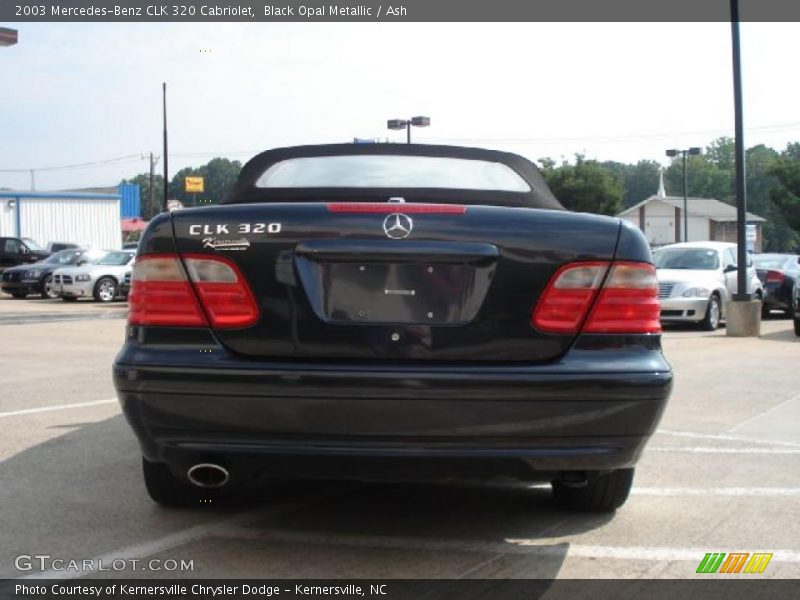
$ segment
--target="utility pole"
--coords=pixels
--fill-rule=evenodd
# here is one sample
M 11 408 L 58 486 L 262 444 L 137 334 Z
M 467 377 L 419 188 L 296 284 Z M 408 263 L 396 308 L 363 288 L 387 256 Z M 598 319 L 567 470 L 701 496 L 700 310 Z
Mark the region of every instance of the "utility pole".
M 35 191 L 35 171 L 34 169 L 30 169 L 30 171 L 31 191 Z
M 167 115 L 166 92 L 166 84 L 165 81 L 162 85 L 163 97 L 163 176 L 164 176 L 162 212 L 168 212 L 168 154 L 167 131 Z
M 154 201 L 154 185 L 155 167 L 160 157 L 154 155 L 152 151 L 149 154 L 149 162 L 150 166 L 149 175 L 149 195 L 148 204 L 150 219 L 155 214 Z

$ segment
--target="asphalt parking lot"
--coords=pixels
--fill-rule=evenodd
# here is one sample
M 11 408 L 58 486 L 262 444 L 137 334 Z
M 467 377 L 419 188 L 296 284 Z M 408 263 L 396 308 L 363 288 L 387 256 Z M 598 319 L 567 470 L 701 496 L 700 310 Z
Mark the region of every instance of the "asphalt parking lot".
M 148 561 L 153 558 L 193 561 L 193 572 L 144 571 L 130 565 L 117 574 L 136 577 L 395 578 L 548 577 L 583 578 L 692 578 L 705 552 L 770 552 L 775 555 L 762 577 L 800 578 L 800 388 L 797 368 L 800 345 L 789 320 L 773 319 L 763 322 L 761 339 L 727 339 L 724 329 L 710 333 L 681 328 L 666 331 L 664 349 L 676 373 L 676 384 L 668 410 L 638 469 L 632 498 L 613 516 L 574 514 L 555 508 L 546 488 L 412 485 L 314 484 L 269 491 L 238 507 L 203 506 L 181 511 L 160 509 L 147 498 L 141 480 L 138 447 L 117 406 L 111 381 L 111 362 L 123 339 L 125 304 L 63 303 L 57 300 L 15 300 L 0 294 L 0 461 L 0 504 L 3 516 L 0 577 L 32 576 L 36 572 L 16 570 L 15 556 L 41 554 L 68 559 L 104 558 Z

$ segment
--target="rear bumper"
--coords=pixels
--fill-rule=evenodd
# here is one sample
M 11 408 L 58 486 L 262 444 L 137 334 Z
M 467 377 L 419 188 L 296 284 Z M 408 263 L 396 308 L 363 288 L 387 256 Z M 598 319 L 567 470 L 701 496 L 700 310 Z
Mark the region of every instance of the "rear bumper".
M 781 286 L 771 286 L 767 285 L 764 288 L 763 304 L 767 310 L 775 309 L 786 310 L 790 310 L 792 307 L 793 298 L 792 297 L 792 289 L 787 289 Z
M 144 456 L 153 461 L 185 466 L 200 461 L 219 461 L 244 470 L 272 470 L 284 475 L 322 476 L 338 474 L 343 463 L 376 465 L 394 461 L 429 467 L 438 458 L 451 465 L 468 460 L 478 465 L 513 459 L 524 471 L 601 470 L 634 465 L 660 418 L 672 387 L 672 373 L 659 350 L 642 347 L 572 350 L 555 365 L 457 365 L 439 366 L 260 362 L 238 359 L 222 349 L 148 348 L 128 340 L 114 364 L 114 382 L 125 415 L 138 437 Z

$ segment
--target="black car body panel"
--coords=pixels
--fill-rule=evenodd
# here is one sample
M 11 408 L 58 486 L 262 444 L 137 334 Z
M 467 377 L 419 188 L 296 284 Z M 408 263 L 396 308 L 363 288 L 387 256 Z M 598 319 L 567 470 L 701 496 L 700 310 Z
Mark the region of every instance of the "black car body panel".
M 522 477 L 566 470 L 608 470 L 632 466 L 659 421 L 672 387 L 672 372 L 662 353 L 659 334 L 553 334 L 532 327 L 531 314 L 551 278 L 565 263 L 624 261 L 652 263 L 648 244 L 639 229 L 619 219 L 564 211 L 559 206 L 528 208 L 537 202 L 549 203 L 528 162 L 522 170 L 533 191 L 525 198 L 485 204 L 486 192 L 440 190 L 430 199 L 426 190 L 404 189 L 416 199 L 387 210 L 332 211 L 329 202 L 353 199 L 344 191 L 318 190 L 315 203 L 304 189 L 293 200 L 286 189 L 266 194 L 251 184 L 277 157 L 269 152 L 249 162 L 226 205 L 161 214 L 152 220 L 140 241 L 138 259 L 177 254 L 182 260 L 221 256 L 243 275 L 258 307 L 258 320 L 242 328 L 129 325 L 125 343 L 114 363 L 114 382 L 125 414 L 149 460 L 171 465 L 176 475 L 184 478 L 187 465 L 209 460 L 230 466 L 233 480 L 259 472 L 336 477 L 343 474 L 339 461 L 365 461 L 373 475 L 384 473 L 378 459 L 401 459 L 418 471 L 421 464 L 489 461 L 496 475 L 497 462 L 518 465 L 510 470 Z M 384 225 L 388 214 L 403 213 L 405 205 L 414 227 L 407 239 L 389 239 Z M 276 150 L 279 155 L 303 156 L 369 150 L 348 146 Z M 460 213 L 411 212 L 414 202 L 455 205 L 457 196 L 466 209 Z M 386 203 L 388 189 L 358 190 L 358 200 Z M 518 164 L 519 157 L 467 149 L 467 155 Z M 405 152 L 447 154 L 445 147 L 413 147 Z M 403 149 L 378 145 L 371 151 L 401 153 Z M 252 235 L 253 225 L 264 225 L 263 234 Z
M 800 277 L 800 256 L 787 254 L 763 254 L 753 256 L 757 270 L 757 274 L 763 285 L 763 302 L 765 310 L 781 310 L 790 315 L 793 314 L 794 300 L 798 278 Z
M 186 466 L 202 460 L 222 461 L 237 470 L 262 470 L 272 474 L 284 464 L 281 460 L 296 456 L 361 457 L 501 458 L 521 460 L 532 473 L 620 468 L 633 465 L 660 418 L 672 385 L 672 374 L 654 338 L 639 336 L 581 336 L 566 357 L 547 365 L 404 364 L 377 362 L 244 361 L 213 342 L 213 338 L 188 340 L 178 346 L 176 332 L 131 327 L 125 347 L 117 358 L 113 375 L 124 412 L 137 434 L 148 460 Z

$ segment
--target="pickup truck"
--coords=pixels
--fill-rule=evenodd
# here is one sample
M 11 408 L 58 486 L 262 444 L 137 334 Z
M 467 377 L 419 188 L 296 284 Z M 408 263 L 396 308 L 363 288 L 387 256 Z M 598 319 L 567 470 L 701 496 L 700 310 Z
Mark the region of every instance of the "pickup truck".
M 533 163 L 516 155 L 487 150 L 433 145 L 351 144 L 292 147 L 267 151 L 248 161 L 223 205 L 174 211 L 156 216 L 143 234 L 132 274 L 128 334 L 113 366 L 114 383 L 125 415 L 140 441 L 145 484 L 152 499 L 164 505 L 193 505 L 258 482 L 290 478 L 383 479 L 512 478 L 526 482 L 551 482 L 555 501 L 575 510 L 611 511 L 624 504 L 633 481 L 634 466 L 660 419 L 672 386 L 672 372 L 661 351 L 658 288 L 648 242 L 637 228 L 618 218 L 565 211 Z
M 6 237 L 0 237 L 0 272 L 8 268 L 28 263 L 34 263 L 48 257 L 51 253 L 38 245 L 36 242 L 28 238 Z

